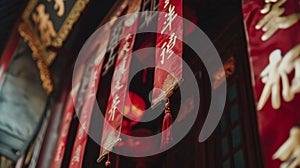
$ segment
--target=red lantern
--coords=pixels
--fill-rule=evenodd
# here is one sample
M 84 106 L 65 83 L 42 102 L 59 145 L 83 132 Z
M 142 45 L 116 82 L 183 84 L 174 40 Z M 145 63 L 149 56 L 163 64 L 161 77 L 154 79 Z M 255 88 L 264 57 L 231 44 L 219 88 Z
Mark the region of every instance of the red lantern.
M 122 123 L 122 133 L 125 134 L 129 135 L 131 131 L 133 126 L 137 124 L 142 118 L 146 109 L 146 104 L 142 97 L 138 95 L 138 94 L 131 91 L 129 91 L 126 97 L 126 100 L 123 115 L 128 119 L 124 119 Z

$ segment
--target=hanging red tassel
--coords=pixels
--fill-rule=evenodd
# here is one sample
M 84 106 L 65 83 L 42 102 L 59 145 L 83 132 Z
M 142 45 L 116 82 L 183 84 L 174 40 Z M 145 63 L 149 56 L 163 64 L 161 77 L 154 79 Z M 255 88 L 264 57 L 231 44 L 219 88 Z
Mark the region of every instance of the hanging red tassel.
M 161 143 L 160 148 L 162 149 L 167 147 L 171 142 L 173 138 L 172 137 L 172 126 L 171 128 L 172 122 L 172 116 L 170 108 L 170 104 L 169 99 L 167 99 L 167 103 L 165 104 L 164 117 L 162 127 L 162 132 Z
M 107 160 L 105 163 L 106 168 L 107 167 L 110 167 L 111 166 L 110 157 L 110 153 L 108 153 Z

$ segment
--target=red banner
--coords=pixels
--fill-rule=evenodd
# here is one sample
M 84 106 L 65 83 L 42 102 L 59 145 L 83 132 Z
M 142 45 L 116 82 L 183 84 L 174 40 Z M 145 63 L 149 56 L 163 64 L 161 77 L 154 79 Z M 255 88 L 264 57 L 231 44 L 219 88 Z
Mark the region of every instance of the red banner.
M 182 40 L 181 42 L 183 31 L 182 10 L 182 0 L 175 0 L 171 1 L 167 0 L 159 0 L 159 12 L 165 12 L 158 15 L 158 22 L 156 46 L 155 74 L 154 75 L 154 88 L 152 98 L 152 104 L 154 105 L 169 96 L 171 92 L 176 86 L 182 78 Z
M 97 50 L 95 55 L 92 55 L 92 58 L 89 63 L 93 65 L 91 73 L 86 75 L 90 75 L 88 84 L 85 96 L 83 105 L 81 110 L 77 132 L 73 148 L 69 167 L 72 168 L 81 168 L 88 136 L 88 131 L 90 126 L 93 109 L 96 98 L 96 94 L 98 87 L 98 86 L 100 79 L 104 58 L 106 51 L 108 40 L 108 34 L 110 34 L 106 32 L 106 34 L 102 36 L 101 42 L 102 40 L 102 42 Z
M 67 138 L 70 127 L 71 122 L 74 115 L 74 103 L 73 103 L 77 96 L 78 91 L 80 84 L 80 80 L 84 71 L 84 66 L 81 66 L 76 73 L 76 78 L 74 81 L 74 88 L 72 88 L 68 97 L 64 112 L 63 117 L 60 128 L 53 158 L 53 160 L 51 163 L 51 168 L 56 168 L 61 167 L 62 162 L 65 151 L 67 140 Z
M 300 97 L 299 93 L 300 89 L 299 85 L 300 81 L 300 25 L 299 18 L 300 9 L 298 0 L 268 0 L 264 1 L 260 0 L 244 0 L 243 7 L 245 25 L 248 37 L 249 54 L 252 67 L 254 90 L 256 95 L 257 105 L 257 112 L 262 151 L 264 159 L 265 167 L 269 168 L 280 167 L 281 164 L 286 164 L 284 167 L 292 163 L 295 158 L 287 158 L 288 160 L 282 159 L 276 151 L 282 146 L 289 136 L 291 128 L 300 124 L 300 114 L 298 109 L 299 105 Z
M 130 2 L 127 13 L 129 14 L 133 13 L 125 21 L 122 35 L 118 52 L 118 57 L 116 63 L 111 85 L 111 90 L 110 95 L 107 106 L 105 116 L 105 120 L 103 128 L 101 145 L 100 154 L 98 161 L 99 163 L 108 152 L 112 151 L 113 147 L 117 145 L 120 140 L 120 136 L 122 124 L 124 107 L 126 98 L 129 73 L 133 47 L 135 39 L 138 22 L 138 13 L 134 13 L 132 12 L 138 12 L 140 8 L 141 2 L 140 0 L 134 0 Z

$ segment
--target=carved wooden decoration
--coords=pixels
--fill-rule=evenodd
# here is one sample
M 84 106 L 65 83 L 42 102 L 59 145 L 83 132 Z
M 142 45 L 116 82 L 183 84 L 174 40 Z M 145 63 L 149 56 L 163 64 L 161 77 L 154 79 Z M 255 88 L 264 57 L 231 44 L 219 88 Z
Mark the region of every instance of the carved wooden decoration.
M 37 60 L 37 64 L 40 71 L 40 76 L 43 83 L 43 87 L 49 95 L 53 90 L 53 82 L 49 71 L 49 67 L 55 59 L 57 53 L 48 50 L 47 47 L 53 47 L 60 48 L 68 35 L 71 31 L 74 24 L 78 19 L 81 13 L 85 8 L 89 1 L 90 0 L 79 0 L 77 1 L 73 0 L 69 1 L 57 0 L 31 0 L 28 4 L 22 16 L 23 21 L 19 26 L 19 33 L 27 42 L 31 49 L 33 58 Z M 71 8 L 65 9 L 68 4 Z

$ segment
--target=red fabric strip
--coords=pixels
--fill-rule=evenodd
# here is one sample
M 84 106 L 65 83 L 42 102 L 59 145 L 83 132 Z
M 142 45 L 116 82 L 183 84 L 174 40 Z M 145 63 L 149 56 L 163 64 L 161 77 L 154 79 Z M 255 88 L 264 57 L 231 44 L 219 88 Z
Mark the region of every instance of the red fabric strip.
M 171 0 L 173 1 L 165 0 L 159 0 L 159 12 L 164 12 L 163 14 L 159 14 L 158 19 L 157 37 L 156 44 L 156 56 L 155 65 L 154 84 L 154 88 L 152 98 L 152 104 L 154 105 L 166 98 L 171 91 L 178 83 L 182 78 L 182 41 L 179 39 L 182 39 L 183 26 L 182 15 L 182 0 Z
M 300 66 L 294 66 L 294 62 L 300 57 L 299 52 L 291 62 L 287 61 L 287 53 L 293 51 L 300 42 L 300 24 L 299 20 L 289 26 L 284 22 L 293 15 L 300 12 L 300 8 L 297 0 L 290 0 L 285 2 L 280 0 L 274 3 L 269 3 L 270 6 L 269 11 L 265 10 L 261 11 L 266 4 L 265 1 L 257 0 L 244 0 L 243 5 L 244 22 L 248 37 L 248 42 L 250 61 L 252 68 L 253 83 L 258 109 L 257 113 L 261 143 L 265 166 L 267 168 L 280 167 L 281 162 L 272 158 L 273 155 L 278 149 L 287 139 L 291 128 L 296 125 L 300 118 L 296 117 L 298 112 L 300 96 L 298 92 L 293 93 L 294 97 L 287 101 L 284 94 L 290 92 L 293 85 L 292 81 L 295 77 L 295 68 Z M 268 38 L 264 36 L 271 32 L 275 33 Z M 262 18 L 268 17 L 265 23 L 260 25 L 259 23 L 263 23 Z M 287 86 L 283 85 L 284 81 L 287 81 Z
M 125 20 L 119 48 L 117 61 L 116 63 L 111 85 L 111 90 L 105 115 L 105 120 L 103 128 L 101 145 L 100 154 L 98 161 L 99 163 L 108 152 L 112 151 L 113 147 L 117 145 L 120 140 L 120 134 L 122 125 L 123 115 L 127 91 L 128 83 L 128 79 L 130 70 L 130 66 L 132 55 L 132 51 L 135 39 L 138 22 L 138 17 L 137 13 L 133 14 Z M 128 9 L 128 13 L 136 12 L 139 11 L 141 0 L 135 0 L 136 2 L 132 1 Z
M 82 166 L 83 159 L 86 145 L 88 137 L 88 131 L 90 126 L 93 109 L 96 98 L 96 93 L 98 89 L 98 85 L 100 80 L 101 72 L 103 65 L 104 58 L 106 51 L 108 40 L 108 34 L 110 33 L 105 33 L 107 34 L 102 36 L 103 40 L 103 42 L 97 51 L 95 55 L 93 55 L 94 59 L 93 58 L 91 62 L 88 63 L 93 64 L 93 67 L 90 75 L 89 82 L 87 88 L 86 93 L 79 120 L 80 122 L 78 126 L 77 132 L 73 148 L 69 167 L 72 168 L 81 168 Z
M 71 91 L 67 99 L 67 104 L 66 102 L 65 110 L 63 116 L 62 122 L 60 128 L 56 145 L 54 155 L 52 160 L 51 165 L 52 168 L 56 168 L 61 167 L 62 162 L 65 151 L 66 144 L 67 142 L 67 138 L 70 127 L 71 122 L 74 115 L 74 100 L 76 100 L 77 95 L 80 83 L 80 80 L 84 71 L 84 66 L 81 66 L 78 70 L 76 74 L 76 78 L 73 85 L 74 87 Z

